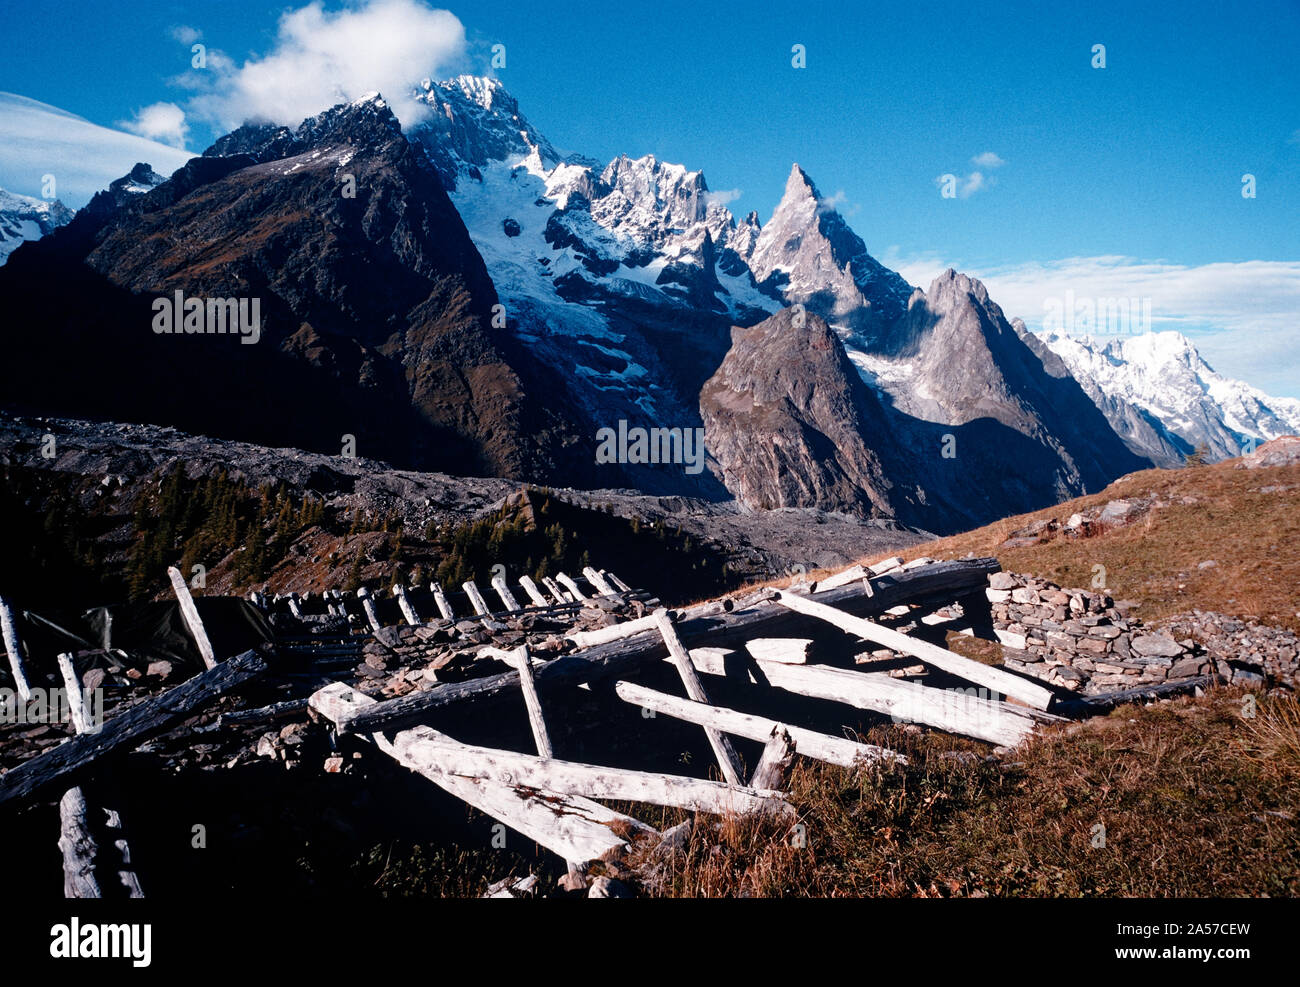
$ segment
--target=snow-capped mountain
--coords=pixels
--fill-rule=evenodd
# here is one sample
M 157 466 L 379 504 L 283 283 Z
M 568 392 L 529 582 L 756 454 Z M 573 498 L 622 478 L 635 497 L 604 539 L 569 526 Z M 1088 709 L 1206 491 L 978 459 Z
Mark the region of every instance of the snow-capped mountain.
M 1300 400 L 1270 397 L 1248 384 L 1219 375 L 1201 356 L 1192 342 L 1175 330 L 1102 340 L 1088 337 L 1075 338 L 1056 330 L 1041 335 L 1044 341 L 1061 359 L 1122 435 L 1128 431 L 1123 406 L 1139 409 L 1157 436 L 1182 456 L 1202 446 L 1211 462 L 1240 455 L 1246 446 L 1287 434 L 1300 434 Z M 1151 445 L 1149 435 L 1137 444 L 1146 446 L 1143 453 L 1162 463 L 1170 458 Z
M 24 241 L 35 240 L 70 221 L 73 213 L 58 200 L 48 201 L 15 194 L 0 188 L 0 265 L 4 264 L 12 252 Z

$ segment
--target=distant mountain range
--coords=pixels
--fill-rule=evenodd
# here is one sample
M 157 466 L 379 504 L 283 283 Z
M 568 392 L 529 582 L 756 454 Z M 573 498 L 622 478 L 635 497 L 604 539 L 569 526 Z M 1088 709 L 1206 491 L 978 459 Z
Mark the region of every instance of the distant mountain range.
M 880 263 L 797 163 L 771 221 L 733 217 L 698 172 L 648 156 L 600 162 L 557 152 L 495 80 L 466 76 L 418 88 L 431 112 L 406 133 L 378 95 L 336 107 L 297 126 L 244 125 L 161 182 L 144 166 L 96 197 L 67 225 L 16 251 L 0 272 L 0 301 L 46 326 L 44 333 L 10 340 L 0 383 L 5 404 L 29 412 L 158 422 L 217 436 L 337 453 L 351 435 L 364 453 L 406 467 L 741 501 L 752 508 L 820 507 L 947 532 L 1089 492 L 1136 468 L 1173 464 L 1200 444 L 1215 458 L 1235 453 L 1247 436 L 1297 428 L 1300 402 L 1276 401 L 1214 374 L 1192 351 L 1136 338 L 1108 346 L 1031 333 L 1007 318 L 978 281 L 948 270 L 922 292 Z M 182 340 L 151 331 L 151 302 L 176 291 L 197 298 L 258 297 L 263 318 L 259 345 L 201 333 Z M 701 429 L 710 458 L 703 473 L 659 460 L 597 463 L 597 432 L 621 425 L 649 429 Z M 1184 367 L 1176 396 L 1167 393 L 1173 366 Z

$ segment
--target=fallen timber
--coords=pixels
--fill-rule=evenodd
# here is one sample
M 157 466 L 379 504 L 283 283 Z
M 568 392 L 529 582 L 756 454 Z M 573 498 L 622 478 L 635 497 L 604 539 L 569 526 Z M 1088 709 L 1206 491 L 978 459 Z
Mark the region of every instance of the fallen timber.
M 879 614 L 895 606 L 933 595 L 958 596 L 984 587 L 989 575 L 1001 570 L 996 558 L 940 562 L 921 568 L 891 571 L 872 580 L 873 595 L 867 597 L 862 580 L 817 594 L 817 601 L 859 616 Z M 470 700 L 483 703 L 518 696 L 519 672 L 511 671 L 465 681 L 440 684 L 429 690 L 344 711 L 336 725 L 340 733 L 384 731 L 417 724 L 435 710 Z M 769 599 L 743 609 L 727 611 L 726 605 L 708 604 L 680 611 L 673 628 L 685 647 L 733 643 L 740 646 L 753 637 L 782 637 L 805 624 L 809 619 Z M 557 689 L 630 673 L 641 665 L 661 658 L 665 647 L 659 631 L 650 627 L 634 635 L 559 657 L 533 669 L 538 690 Z
M 0 804 L 27 800 L 58 782 L 64 783 L 115 752 L 133 747 L 188 718 L 223 694 L 245 684 L 268 671 L 267 661 L 260 653 L 250 650 L 190 679 L 184 683 L 108 718 L 96 732 L 81 734 L 13 768 L 0 777 Z

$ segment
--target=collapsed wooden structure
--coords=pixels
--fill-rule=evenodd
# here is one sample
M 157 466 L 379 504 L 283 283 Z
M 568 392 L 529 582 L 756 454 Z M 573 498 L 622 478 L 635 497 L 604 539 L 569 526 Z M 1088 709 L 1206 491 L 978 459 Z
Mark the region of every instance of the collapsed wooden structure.
M 251 595 L 277 623 L 275 648 L 218 661 L 185 581 L 175 569 L 168 571 L 186 624 L 208 671 L 110 717 L 93 733 L 79 723 L 77 735 L 0 776 L 0 810 L 63 787 L 66 889 L 70 896 L 98 895 L 87 858 L 95 849 L 79 820 L 87 811 L 76 784 L 108 757 L 178 725 L 217 697 L 255 678 L 282 675 L 287 660 L 308 692 L 267 706 L 223 712 L 217 726 L 232 728 L 310 715 L 327 723 L 338 736 L 360 737 L 393 760 L 561 857 L 576 875 L 598 858 L 625 850 L 636 840 L 662 837 L 652 827 L 601 802 L 649 803 L 714 814 L 793 812 L 780 788 L 795 754 L 844 766 L 905 762 L 902 754 L 833 732 L 721 705 L 709 697 L 722 683 L 759 693 L 814 698 L 1008 747 L 1026 740 L 1039 724 L 1061 719 L 1049 711 L 1056 694 L 1041 683 L 967 658 L 890 625 L 961 627 L 961 599 L 982 596 L 996 559 L 889 561 L 870 568 L 854 567 L 817 582 L 786 589 L 764 589 L 671 611 L 603 569 L 585 568 L 581 580 L 559 573 L 538 583 L 525 575 L 516 583 L 525 607 L 499 566 L 490 584 L 499 608 L 470 580 L 455 595 L 439 587 L 396 586 L 390 594 L 325 592 L 318 597 Z M 548 720 L 567 691 L 598 688 L 630 706 L 700 727 L 717 768 L 706 778 L 566 760 L 557 756 Z M 424 640 L 443 640 L 474 652 L 455 680 L 442 681 L 437 671 L 398 667 L 397 684 L 420 680 L 415 692 L 372 695 L 377 683 L 347 674 L 359 661 L 374 641 L 403 647 L 383 610 Z M 522 751 L 462 742 L 430 725 L 443 711 L 510 703 L 526 711 L 533 749 Z M 814 641 L 841 632 L 852 645 L 878 649 L 848 668 L 820 663 Z M 0 602 L 0 623 L 15 681 L 26 685 L 27 671 L 10 610 Z M 670 664 L 684 693 L 678 696 L 635 680 L 641 673 Z M 762 743 L 761 757 L 748 770 L 731 742 L 733 737 Z M 886 668 L 880 655 L 915 663 L 916 669 Z M 69 692 L 80 692 L 69 661 L 62 669 Z M 565 628 L 538 644 L 538 626 Z M 439 616 L 419 612 L 431 601 Z

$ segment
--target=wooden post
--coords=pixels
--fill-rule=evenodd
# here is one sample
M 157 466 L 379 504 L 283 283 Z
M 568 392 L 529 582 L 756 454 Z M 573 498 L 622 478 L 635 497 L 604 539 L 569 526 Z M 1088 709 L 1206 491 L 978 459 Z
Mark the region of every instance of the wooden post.
M 292 615 L 299 620 L 303 619 L 304 615 L 296 593 L 291 593 L 287 600 L 289 609 Z
M 777 602 L 797 612 L 816 617 L 859 637 L 915 657 L 932 666 L 985 687 L 994 692 L 1017 699 L 1039 709 L 1046 710 L 1054 697 L 1049 689 L 1001 669 L 979 663 L 932 644 L 911 638 L 899 632 L 849 614 L 830 606 L 788 593 L 781 593 Z
M 654 613 L 655 623 L 668 649 L 690 699 L 707 704 L 709 700 L 689 655 L 673 627 L 666 610 L 661 609 Z M 704 729 L 724 777 L 731 785 L 742 785 L 740 760 L 730 742 L 723 733 L 715 728 L 706 726 Z
M 508 587 L 504 573 L 498 572 L 492 576 L 491 584 L 502 602 L 507 612 L 517 611 L 523 609 Z
M 750 781 L 750 786 L 759 789 L 778 789 L 782 786 L 785 772 L 790 766 L 796 748 L 788 731 L 782 728 L 776 728 L 765 746 L 759 762 L 755 769 Z
M 60 836 L 58 842 L 64 861 L 64 892 L 66 898 L 102 898 L 102 892 L 96 872 L 99 847 L 89 822 L 90 811 L 83 789 L 74 785 L 66 791 L 60 800 Z M 61 653 L 58 658 L 74 730 L 79 735 L 89 733 L 95 728 L 86 709 L 81 683 L 75 671 L 71 653 Z M 118 874 L 131 898 L 144 898 L 143 893 L 131 863 L 129 846 L 123 833 L 113 844 L 121 856 L 122 868 Z M 119 813 L 107 808 L 108 828 L 121 832 L 122 827 Z
M 367 619 L 373 631 L 377 633 L 382 629 L 373 600 L 367 587 L 363 586 L 357 590 L 357 595 Z
M 557 581 L 572 595 L 573 600 L 578 601 L 587 601 L 589 598 L 579 587 L 576 582 L 563 572 L 559 572 L 556 576 Z
M 906 763 L 906 757 L 888 749 L 785 724 L 766 718 L 721 707 L 713 706 L 666 694 L 626 681 L 615 683 L 615 693 L 625 701 L 650 711 L 704 726 L 711 726 L 731 734 L 766 743 L 778 729 L 789 734 L 799 754 L 845 767 L 852 767 L 861 762 L 870 763 L 880 761 Z
M 617 591 L 614 588 L 601 574 L 591 566 L 588 566 L 583 568 L 583 574 L 600 595 L 616 595 Z
M 474 611 L 475 616 L 486 616 L 490 614 L 490 610 L 483 597 L 473 580 L 470 580 L 462 584 L 462 588 L 467 595 Z
M 393 592 L 397 599 L 399 606 L 408 625 L 419 626 L 423 623 L 411 600 L 410 600 L 405 585 L 398 584 L 393 586 Z
M 430 588 L 442 619 L 449 620 L 455 620 L 454 612 L 439 582 L 434 581 L 430 583 Z
M 8 654 L 10 668 L 17 692 L 24 703 L 30 701 L 31 693 L 25 669 L 25 665 L 22 654 L 22 646 L 10 606 L 4 599 L 0 597 L 0 633 L 3 637 L 3 642 Z
M 217 663 L 215 654 L 184 578 L 178 569 L 174 566 L 167 569 L 172 586 L 178 601 L 183 619 L 208 669 L 214 668 Z
M 539 756 L 549 759 L 553 757 L 553 752 L 531 668 L 530 657 L 526 646 L 521 646 L 506 653 L 495 649 L 489 649 L 518 670 L 523 694 L 533 735 Z
M 519 582 L 534 605 L 541 607 L 546 607 L 550 605 L 550 601 L 542 594 L 534 581 L 527 574 L 520 577 Z
M 555 599 L 558 604 L 564 604 L 572 602 L 576 602 L 576 598 L 567 594 L 552 577 L 548 576 L 543 577 L 543 583 Z
M 632 592 L 632 587 L 623 581 L 615 574 L 607 570 L 603 570 L 602 573 L 620 592 Z

